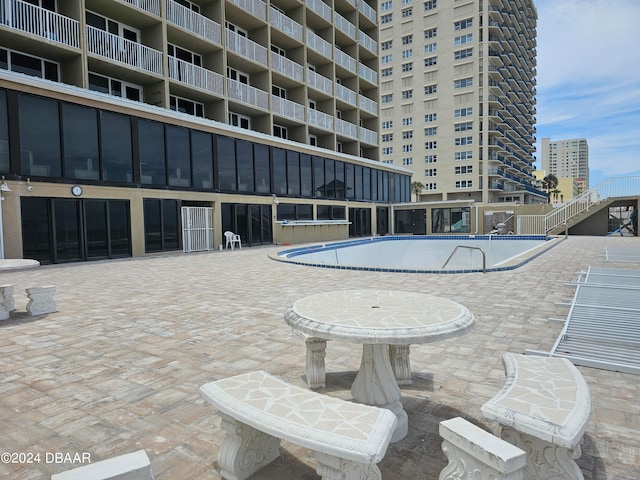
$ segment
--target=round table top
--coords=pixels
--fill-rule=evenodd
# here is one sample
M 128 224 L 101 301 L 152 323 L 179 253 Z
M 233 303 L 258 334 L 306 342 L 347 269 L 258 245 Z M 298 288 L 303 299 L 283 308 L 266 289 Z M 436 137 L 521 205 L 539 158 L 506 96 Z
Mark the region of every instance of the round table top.
M 293 303 L 285 312 L 285 321 L 296 330 L 311 336 L 329 339 L 341 339 L 356 343 L 385 344 L 416 344 L 442 340 L 466 333 L 474 324 L 474 316 L 466 307 L 447 299 L 419 293 L 383 290 L 345 290 L 341 291 L 319 293 L 301 299 Z

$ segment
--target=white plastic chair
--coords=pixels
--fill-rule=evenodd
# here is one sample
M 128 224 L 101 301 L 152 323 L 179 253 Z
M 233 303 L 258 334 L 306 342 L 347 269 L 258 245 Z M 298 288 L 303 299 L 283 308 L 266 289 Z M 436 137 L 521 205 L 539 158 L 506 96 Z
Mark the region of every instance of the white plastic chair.
M 242 248 L 240 235 L 234 233 L 230 231 L 226 231 L 225 230 L 224 235 L 226 239 L 226 244 L 225 248 L 228 249 L 229 247 L 233 250 L 236 243 L 240 248 Z

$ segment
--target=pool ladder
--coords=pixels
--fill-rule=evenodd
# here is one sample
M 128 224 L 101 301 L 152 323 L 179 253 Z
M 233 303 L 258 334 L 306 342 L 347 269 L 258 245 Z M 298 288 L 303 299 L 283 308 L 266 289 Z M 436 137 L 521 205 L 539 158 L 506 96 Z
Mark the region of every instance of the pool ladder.
M 486 274 L 486 255 L 483 249 L 482 248 L 473 246 L 457 245 L 444 263 L 442 267 L 440 268 L 444 269 L 459 248 L 464 248 L 472 250 L 479 250 L 482 254 L 482 272 Z

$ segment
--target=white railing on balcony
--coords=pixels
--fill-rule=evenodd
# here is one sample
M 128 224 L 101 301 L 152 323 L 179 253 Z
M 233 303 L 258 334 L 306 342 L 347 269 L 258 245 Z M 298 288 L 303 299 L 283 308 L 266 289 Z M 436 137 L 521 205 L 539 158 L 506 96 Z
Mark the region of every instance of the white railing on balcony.
M 206 39 L 218 44 L 222 44 L 221 33 L 221 25 L 216 22 L 181 5 L 172 0 L 167 0 L 166 4 L 167 10 L 167 21 Z
M 377 72 L 363 64 L 359 62 L 358 69 L 358 73 L 361 78 L 367 81 L 372 84 L 377 85 L 378 77 Z
M 104 31 L 91 26 L 87 26 L 87 46 L 89 53 L 93 54 L 143 70 L 160 75 L 163 73 L 162 58 L 162 52 Z
M 359 127 L 359 137 L 361 142 L 369 144 L 369 145 L 378 146 L 378 136 L 377 132 L 367 129 L 363 127 Z
M 155 15 L 160 16 L 160 0 L 121 0 L 125 3 L 129 4 Z
M 358 0 L 358 10 L 367 18 L 373 23 L 377 25 L 377 14 L 375 9 L 370 6 L 363 0 Z
M 317 73 L 307 69 L 307 82 L 308 86 L 320 91 L 329 95 L 333 95 L 333 81 Z
M 290 78 L 294 79 L 300 82 L 304 82 L 304 67 L 293 61 L 287 58 L 273 52 L 270 52 L 271 67 L 273 71 L 275 71 Z
M 226 35 L 227 48 L 246 58 L 262 64 L 266 66 L 268 63 L 268 50 L 264 47 L 254 42 L 243 36 L 239 35 L 233 31 L 227 30 Z
M 334 54 L 335 62 L 353 73 L 357 73 L 357 61 L 352 57 L 340 50 L 336 47 L 334 47 Z
M 316 127 L 321 128 L 325 130 L 332 131 L 334 130 L 334 117 L 323 112 L 316 110 L 308 108 L 307 113 L 308 123 Z
M 378 45 L 376 41 L 368 35 L 360 30 L 359 33 L 359 42 L 361 46 L 362 46 L 370 52 L 377 55 L 377 51 Z
M 344 33 L 352 39 L 356 40 L 356 26 L 350 22 L 344 17 L 338 13 L 334 11 L 334 23 L 335 27 Z
M 305 122 L 305 107 L 302 105 L 280 97 L 272 95 L 272 113 L 282 116 L 301 122 Z
M 271 25 L 287 35 L 301 42 L 303 41 L 303 26 L 272 7 L 270 7 L 270 23 Z
M 359 94 L 358 101 L 358 105 L 361 109 L 366 111 L 372 114 L 377 115 L 378 111 L 378 103 L 375 101 L 368 98 L 361 94 Z
M 336 133 L 345 136 L 355 139 L 357 139 L 358 127 L 354 124 L 338 118 L 336 118 L 335 121 L 336 129 Z
M 330 23 L 332 22 L 331 13 L 331 7 L 321 0 L 309 0 L 305 2 L 307 7 Z
M 173 57 L 168 57 L 169 78 L 173 79 L 189 85 L 195 87 L 211 92 L 222 95 L 224 94 L 224 77 L 217 73 Z
M 357 96 L 356 92 L 340 84 L 336 83 L 335 88 L 335 94 L 336 98 L 343 100 L 345 102 L 355 106 L 357 105 Z
M 49 39 L 49 40 L 76 48 L 80 48 L 79 33 L 79 22 L 70 18 L 64 16 L 19 0 L 10 0 L 8 5 L 4 2 L 0 11 L 0 19 L 2 24 L 30 34 Z
M 229 0 L 229 2 L 234 4 L 246 11 L 250 13 L 254 16 L 266 22 L 266 4 L 260 0 Z
M 331 44 L 316 34 L 307 27 L 306 42 L 308 47 L 330 59 L 332 59 L 332 53 L 333 49 Z
M 227 87 L 229 99 L 234 99 L 246 104 L 267 110 L 269 109 L 269 94 L 262 90 L 231 79 L 227 79 Z

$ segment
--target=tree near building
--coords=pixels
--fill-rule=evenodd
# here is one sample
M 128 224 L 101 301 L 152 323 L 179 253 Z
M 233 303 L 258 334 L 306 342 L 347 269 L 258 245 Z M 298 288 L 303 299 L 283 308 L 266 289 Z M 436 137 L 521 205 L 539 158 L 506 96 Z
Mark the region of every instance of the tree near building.
M 542 183 L 542 188 L 547 192 L 548 196 L 548 201 L 551 202 L 551 192 L 559 192 L 557 188 L 559 181 L 557 177 L 553 174 L 549 174 L 543 178 Z
M 411 184 L 410 189 L 411 187 L 411 193 L 415 195 L 416 197 L 416 201 L 419 201 L 419 196 L 424 188 L 424 186 L 421 182 L 415 181 L 414 180 Z

